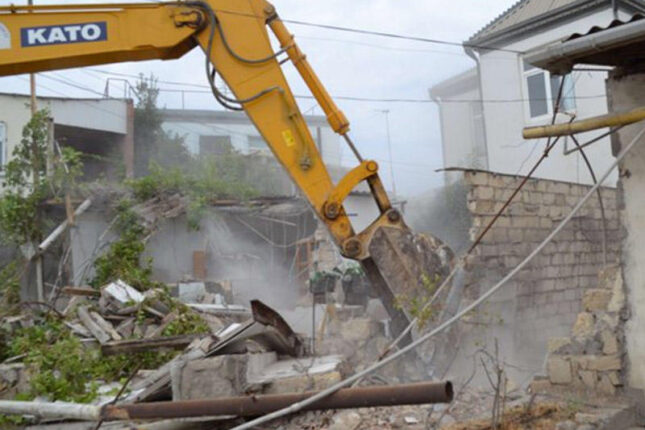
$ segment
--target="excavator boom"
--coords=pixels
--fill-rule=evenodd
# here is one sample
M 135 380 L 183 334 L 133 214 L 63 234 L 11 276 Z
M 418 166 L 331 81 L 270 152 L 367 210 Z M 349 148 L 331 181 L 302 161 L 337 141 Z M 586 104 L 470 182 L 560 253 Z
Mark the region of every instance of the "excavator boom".
M 177 59 L 198 46 L 205 52 L 205 71 L 217 100 L 226 107 L 245 111 L 328 230 L 344 256 L 361 262 L 392 319 L 392 329 L 395 334 L 401 332 L 409 322 L 407 311 L 396 304 L 398 295 L 414 296 L 423 280 L 444 274 L 450 256 L 449 252 L 436 252 L 443 245 L 434 239 L 429 241 L 412 234 L 397 210 L 393 208 L 378 174 L 378 164 L 370 160 L 363 160 L 349 137 L 349 122 L 327 92 L 272 5 L 264 0 L 202 0 L 163 3 L 14 6 L 0 8 L 0 76 L 129 61 Z M 323 110 L 331 127 L 345 139 L 360 162 L 337 183 L 333 183 L 283 73 L 281 66 L 287 60 L 291 61 Z M 357 185 L 367 181 L 381 215 L 363 232 L 355 232 L 343 206 L 344 200 Z M 232 91 L 234 98 L 220 93 L 215 84 L 215 76 L 221 77 Z M 281 46 L 277 52 L 272 48 L 268 28 Z

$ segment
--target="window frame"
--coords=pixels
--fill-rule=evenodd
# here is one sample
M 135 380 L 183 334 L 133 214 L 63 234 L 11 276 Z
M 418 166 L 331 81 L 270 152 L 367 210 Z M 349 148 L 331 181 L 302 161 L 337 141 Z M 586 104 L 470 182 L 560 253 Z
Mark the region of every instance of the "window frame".
M 520 58 L 520 67 L 523 95 L 523 102 L 526 122 L 531 123 L 541 123 L 553 116 L 554 104 L 555 102 L 553 94 L 558 89 L 553 89 L 551 84 L 553 76 L 549 71 L 535 67 L 529 64 L 522 58 Z M 536 116 L 531 116 L 530 95 L 528 85 L 528 77 L 539 75 L 541 74 L 544 81 L 545 97 L 547 112 L 544 114 Z M 561 111 L 570 114 L 575 114 L 577 110 L 577 103 L 575 87 L 575 80 L 571 85 L 571 94 L 563 96 L 572 99 L 572 107 Z M 562 77 L 562 79 L 574 79 L 570 73 Z

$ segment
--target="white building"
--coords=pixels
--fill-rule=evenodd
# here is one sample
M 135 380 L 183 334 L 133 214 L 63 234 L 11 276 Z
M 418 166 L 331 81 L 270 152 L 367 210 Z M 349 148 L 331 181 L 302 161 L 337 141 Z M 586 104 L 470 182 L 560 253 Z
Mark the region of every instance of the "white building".
M 523 60 L 523 53 L 569 37 L 574 33 L 585 34 L 593 27 L 606 27 L 616 19 L 629 20 L 636 14 L 645 12 L 645 2 L 641 0 L 520 0 L 465 42 L 465 52 L 476 61 L 476 67 L 430 88 L 430 95 L 439 105 L 445 167 L 456 167 L 482 169 L 509 174 L 526 174 L 542 154 L 546 140 L 526 141 L 522 140 L 522 128 L 529 126 L 548 124 L 552 121 L 554 104 L 562 78 L 531 66 Z M 564 79 L 561 108 L 555 122 L 568 122 L 574 116 L 579 119 L 607 113 L 605 84 L 607 72 L 584 70 L 571 72 Z M 570 151 L 575 147 L 571 139 L 562 139 L 533 176 L 537 177 L 579 183 L 591 183 L 591 178 L 578 151 Z M 593 166 L 601 171 L 613 161 L 608 137 L 584 149 Z M 582 143 L 600 135 L 602 130 L 581 135 Z M 446 179 L 451 181 L 459 175 L 448 173 Z M 617 176 L 613 176 L 608 184 L 614 184 Z
M 103 174 L 110 174 L 109 170 L 113 168 L 109 163 L 101 162 L 100 157 L 115 156 L 122 159 L 128 173 L 132 173 L 133 161 L 133 109 L 131 100 L 115 99 L 82 99 L 51 97 L 37 97 L 37 109 L 48 109 L 54 138 L 61 146 L 70 146 L 85 153 L 97 156 L 84 158 L 86 179 L 93 179 Z M 21 141 L 23 128 L 31 119 L 30 96 L 4 93 L 0 95 L 0 169 L 10 160 L 14 149 Z

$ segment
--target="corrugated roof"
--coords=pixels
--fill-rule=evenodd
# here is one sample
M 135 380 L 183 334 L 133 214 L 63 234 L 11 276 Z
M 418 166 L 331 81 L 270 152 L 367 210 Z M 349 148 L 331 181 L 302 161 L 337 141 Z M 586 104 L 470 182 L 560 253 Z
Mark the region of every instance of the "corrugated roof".
M 573 3 L 578 0 L 520 0 L 472 36 L 470 40 L 480 39 L 498 33 L 502 32 L 507 29 L 524 22 L 540 16 L 548 12 Z
M 645 63 L 645 20 L 643 15 L 636 14 L 627 20 L 615 20 L 606 27 L 594 26 L 583 34 L 575 33 L 566 39 L 527 53 L 525 59 L 530 63 L 538 67 L 560 74 L 568 73 L 575 64 L 585 64 L 611 66 L 626 66 Z

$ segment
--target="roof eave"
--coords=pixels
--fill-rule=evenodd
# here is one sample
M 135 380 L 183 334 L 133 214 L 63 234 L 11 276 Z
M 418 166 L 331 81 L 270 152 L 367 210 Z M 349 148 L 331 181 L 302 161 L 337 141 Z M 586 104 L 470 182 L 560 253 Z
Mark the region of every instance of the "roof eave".
M 481 37 L 476 34 L 465 42 L 464 45 L 483 50 L 487 47 L 495 47 L 502 46 L 534 32 L 566 20 L 575 15 L 589 12 L 604 5 L 609 4 L 610 0 L 580 0 L 576 2 L 514 25 L 503 30 Z M 645 7 L 635 0 L 625 0 L 618 5 L 624 10 L 641 12 L 645 11 Z
M 594 33 L 568 41 L 555 43 L 528 53 L 524 58 L 530 63 L 538 67 L 548 70 L 553 73 L 564 74 L 570 71 L 572 67 L 586 56 L 595 54 L 625 44 L 645 41 L 645 20 L 639 20 L 634 22 Z

